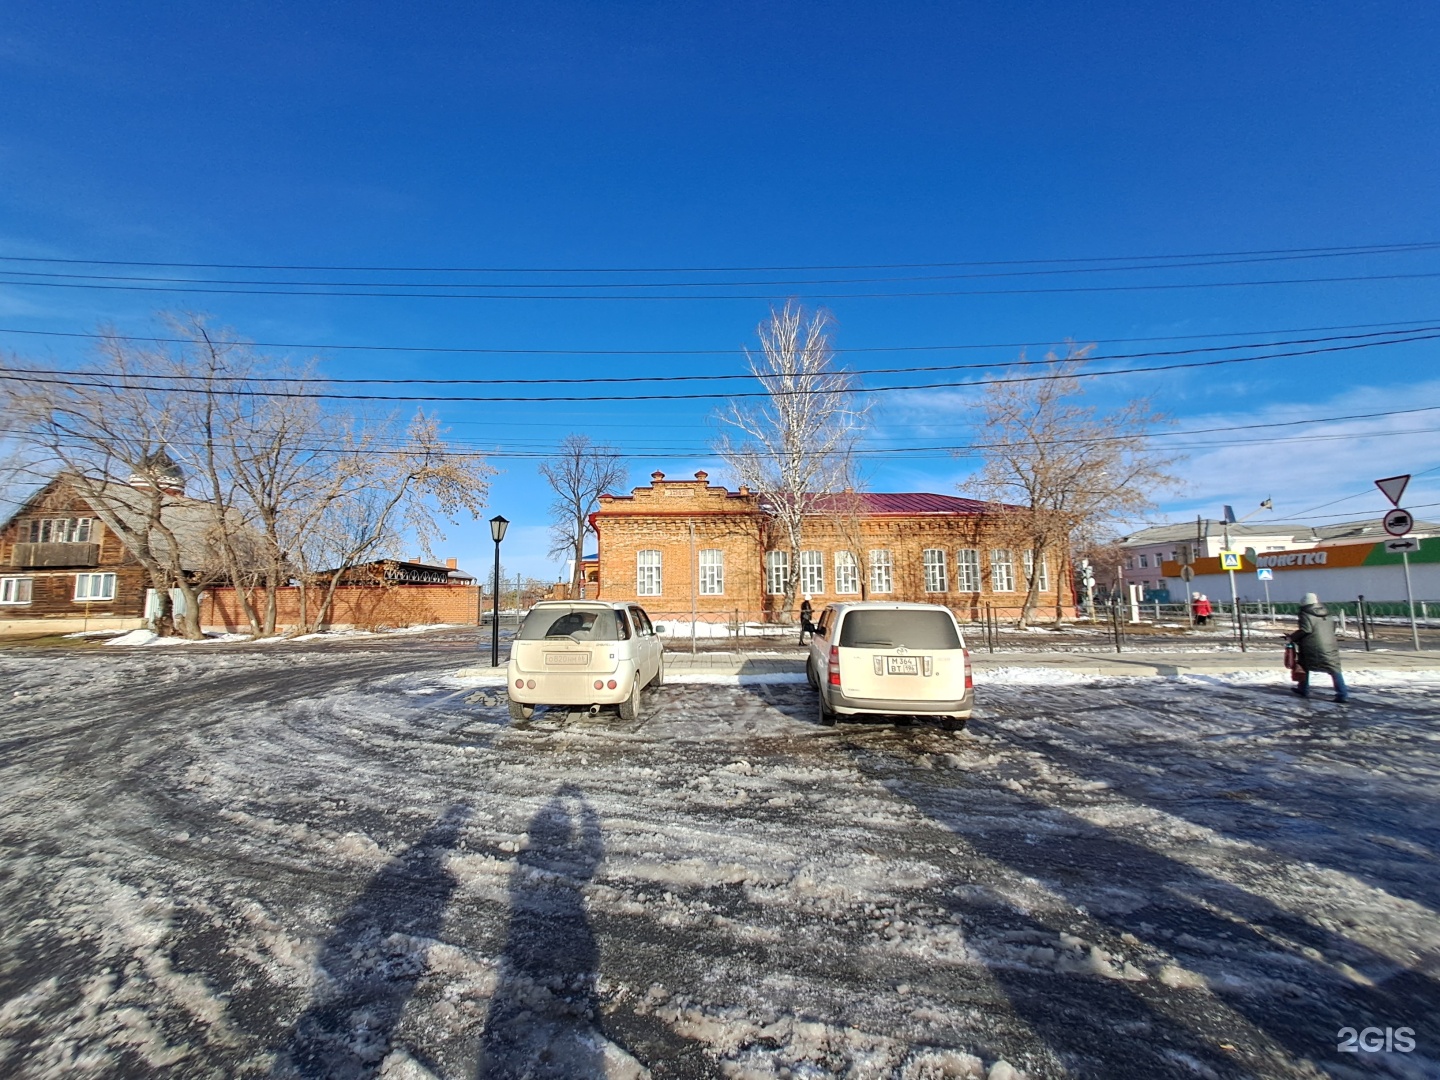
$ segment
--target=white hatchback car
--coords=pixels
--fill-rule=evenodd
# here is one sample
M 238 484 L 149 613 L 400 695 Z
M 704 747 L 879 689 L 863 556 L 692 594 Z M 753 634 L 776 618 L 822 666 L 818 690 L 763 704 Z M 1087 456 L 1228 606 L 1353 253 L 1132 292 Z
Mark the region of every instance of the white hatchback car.
M 661 684 L 664 674 L 663 645 L 647 614 L 636 604 L 595 601 L 549 601 L 537 603 L 526 616 L 512 645 L 507 670 L 507 686 L 511 718 L 530 719 L 537 705 L 588 707 L 593 715 L 603 705 L 618 705 L 622 719 L 637 719 L 642 687 Z
M 834 724 L 838 716 L 875 714 L 939 716 L 949 729 L 962 729 L 973 711 L 973 675 L 963 636 L 953 614 L 944 606 L 913 603 L 860 602 L 829 605 L 813 628 L 806 676 L 819 697 L 819 719 L 822 724 Z

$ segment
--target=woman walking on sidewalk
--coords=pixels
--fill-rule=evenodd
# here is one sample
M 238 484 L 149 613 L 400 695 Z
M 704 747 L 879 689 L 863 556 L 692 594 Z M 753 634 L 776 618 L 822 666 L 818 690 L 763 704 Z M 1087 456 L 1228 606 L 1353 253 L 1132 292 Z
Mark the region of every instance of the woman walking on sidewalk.
M 1298 646 L 1298 660 L 1303 672 L 1302 677 L 1292 689 L 1301 696 L 1308 696 L 1308 680 L 1311 672 L 1323 672 L 1331 674 L 1338 703 L 1348 700 L 1348 691 L 1342 675 L 1338 645 L 1333 625 L 1330 620 L 1329 613 L 1314 592 L 1304 594 L 1298 616 L 1298 629 L 1286 637 Z

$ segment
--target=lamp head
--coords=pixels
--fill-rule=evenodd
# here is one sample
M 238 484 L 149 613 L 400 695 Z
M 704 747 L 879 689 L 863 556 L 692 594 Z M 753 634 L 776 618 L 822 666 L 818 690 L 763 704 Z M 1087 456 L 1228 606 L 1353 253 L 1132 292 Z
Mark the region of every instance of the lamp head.
M 490 523 L 492 538 L 497 544 L 503 541 L 509 523 L 507 519 L 500 515 L 497 515 L 490 519 Z

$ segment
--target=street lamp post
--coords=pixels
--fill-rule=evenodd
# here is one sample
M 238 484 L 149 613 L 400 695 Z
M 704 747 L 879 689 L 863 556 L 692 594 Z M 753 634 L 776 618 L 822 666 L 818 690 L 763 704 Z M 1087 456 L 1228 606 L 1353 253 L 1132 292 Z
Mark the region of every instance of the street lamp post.
M 509 523 L 503 516 L 497 515 L 490 520 L 491 532 L 495 547 L 492 587 L 493 602 L 492 611 L 492 634 L 491 667 L 499 667 L 498 632 L 499 614 L 500 546 Z

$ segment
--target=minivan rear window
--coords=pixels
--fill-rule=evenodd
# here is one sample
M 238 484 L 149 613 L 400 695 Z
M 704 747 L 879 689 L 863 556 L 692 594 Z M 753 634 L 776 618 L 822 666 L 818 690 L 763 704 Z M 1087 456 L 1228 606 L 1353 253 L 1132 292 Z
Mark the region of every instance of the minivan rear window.
M 623 619 L 617 620 L 614 608 L 534 608 L 525 618 L 519 633 L 520 640 L 536 640 L 563 638 L 581 641 L 611 641 L 629 639 L 629 630 Z
M 843 647 L 864 648 L 898 648 L 933 650 L 959 649 L 960 642 L 953 620 L 947 612 L 899 609 L 895 610 L 861 610 L 847 613 L 841 626 L 839 645 Z

